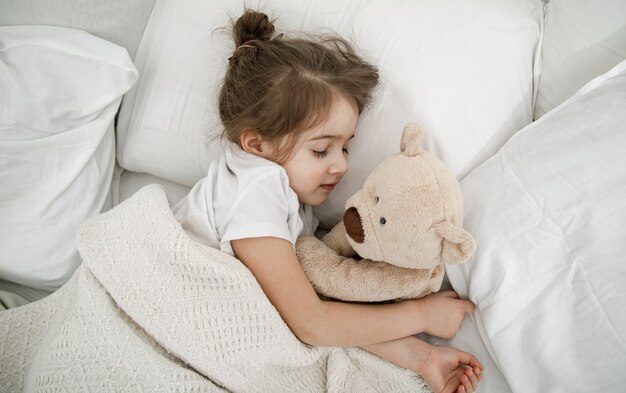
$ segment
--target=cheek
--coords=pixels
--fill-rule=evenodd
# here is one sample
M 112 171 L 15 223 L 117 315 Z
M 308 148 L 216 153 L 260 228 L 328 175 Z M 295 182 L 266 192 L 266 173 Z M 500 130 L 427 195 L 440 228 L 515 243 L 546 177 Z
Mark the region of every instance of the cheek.
M 307 187 L 307 185 L 315 183 L 322 177 L 321 173 L 316 167 L 312 166 L 310 162 L 301 161 L 301 162 L 296 161 L 292 161 L 289 165 L 285 166 L 286 171 L 290 181 L 291 186 L 297 188 Z
M 324 178 L 325 172 L 324 170 L 318 167 L 310 167 L 308 168 L 309 174 L 309 178 L 312 180 L 319 180 L 323 178 Z

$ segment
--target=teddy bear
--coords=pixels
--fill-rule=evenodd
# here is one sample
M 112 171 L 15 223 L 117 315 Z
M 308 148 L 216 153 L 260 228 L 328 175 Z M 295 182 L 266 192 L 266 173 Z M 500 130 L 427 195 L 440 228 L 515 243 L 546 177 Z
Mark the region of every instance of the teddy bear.
M 318 295 L 345 301 L 377 302 L 419 298 L 440 289 L 444 275 L 444 264 L 462 264 L 473 255 L 476 246 L 472 235 L 462 228 L 463 200 L 459 183 L 441 160 L 422 148 L 423 133 L 415 123 L 408 123 L 404 128 L 400 145 L 401 152 L 385 159 L 375 167 L 360 189 L 346 201 L 343 219 L 320 240 L 314 236 L 301 236 L 296 243 L 296 255 Z

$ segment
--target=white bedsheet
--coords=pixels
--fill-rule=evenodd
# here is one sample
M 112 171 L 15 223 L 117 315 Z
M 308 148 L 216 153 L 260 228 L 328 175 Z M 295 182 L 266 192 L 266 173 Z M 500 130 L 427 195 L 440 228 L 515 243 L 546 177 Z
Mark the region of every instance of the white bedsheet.
M 465 228 L 476 237 L 477 250 L 473 259 L 462 265 L 447 266 L 446 270 L 451 283 L 461 296 L 467 296 L 478 305 L 471 322 L 514 392 L 623 392 L 626 385 L 626 312 L 626 137 L 626 60 L 606 74 L 589 83 L 570 99 L 518 133 L 493 157 L 463 180 L 461 184 L 466 203 Z

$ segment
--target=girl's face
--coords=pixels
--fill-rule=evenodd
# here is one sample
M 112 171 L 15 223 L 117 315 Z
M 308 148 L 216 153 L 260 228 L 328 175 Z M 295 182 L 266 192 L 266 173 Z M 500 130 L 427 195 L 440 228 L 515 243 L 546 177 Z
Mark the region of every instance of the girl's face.
M 358 118 L 357 109 L 343 97 L 337 97 L 333 105 L 332 112 L 327 120 L 318 126 L 303 132 L 299 137 L 294 152 L 288 160 L 282 165 L 285 169 L 289 179 L 290 186 L 296 193 L 301 204 L 318 205 L 326 201 L 330 193 L 348 170 L 347 154 L 349 141 L 353 138 Z

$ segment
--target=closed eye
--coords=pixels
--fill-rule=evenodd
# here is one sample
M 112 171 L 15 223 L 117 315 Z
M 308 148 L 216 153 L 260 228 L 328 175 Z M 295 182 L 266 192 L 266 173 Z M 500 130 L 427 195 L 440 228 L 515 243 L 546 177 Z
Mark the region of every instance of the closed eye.
M 314 153 L 316 157 L 321 158 L 323 158 L 327 156 L 328 152 L 328 150 L 318 151 L 317 150 L 313 150 L 313 154 Z

